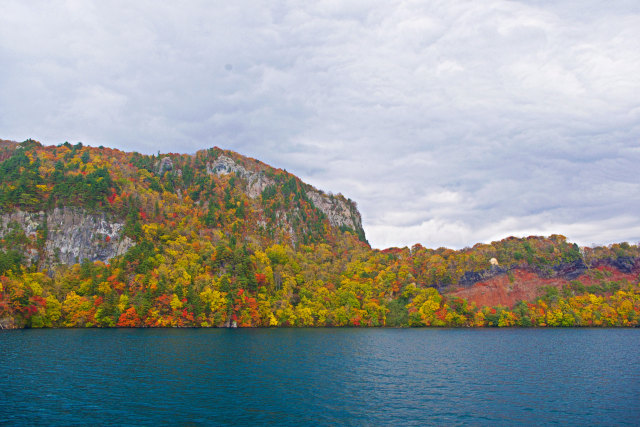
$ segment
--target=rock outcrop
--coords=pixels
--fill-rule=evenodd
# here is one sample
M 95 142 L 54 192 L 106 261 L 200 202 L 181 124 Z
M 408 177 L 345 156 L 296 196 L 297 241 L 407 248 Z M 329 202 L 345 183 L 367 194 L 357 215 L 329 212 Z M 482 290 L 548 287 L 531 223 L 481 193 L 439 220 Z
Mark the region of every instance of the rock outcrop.
M 567 281 L 575 280 L 583 275 L 590 269 L 600 269 L 605 267 L 614 269 L 626 274 L 640 274 L 640 258 L 626 257 L 621 257 L 617 258 L 610 258 L 597 260 L 589 267 L 582 258 L 571 262 L 563 262 L 545 269 L 527 266 L 513 266 L 509 268 L 493 265 L 488 269 L 480 271 L 466 271 L 458 283 L 458 285 L 464 287 L 470 287 L 477 283 L 489 280 L 499 276 L 504 275 L 511 271 L 520 270 L 527 271 L 534 274 L 538 277 L 545 279 L 561 279 Z
M 506 274 L 508 270 L 505 268 L 496 265 L 492 265 L 490 269 L 485 270 L 481 271 L 469 271 L 465 272 L 459 282 L 459 285 L 465 287 L 469 287 L 479 282 L 488 280 L 498 276 Z
M 309 185 L 305 185 L 305 193 L 315 207 L 325 215 L 331 225 L 339 228 L 344 227 L 350 228 L 359 235 L 364 236 L 364 232 L 362 226 L 361 216 L 354 203 L 346 199 L 342 196 L 335 196 L 326 194 Z M 262 171 L 251 171 L 240 165 L 226 155 L 220 155 L 215 162 L 209 162 L 206 166 L 208 173 L 212 175 L 225 175 L 233 173 L 247 182 L 245 191 L 248 196 L 254 199 L 260 197 L 265 188 L 271 185 L 275 185 L 275 181 L 269 177 Z
M 211 162 L 206 164 L 207 172 L 211 175 L 226 175 L 234 172 L 239 177 L 245 179 L 247 183 L 245 191 L 248 196 L 254 199 L 260 197 L 262 193 L 267 186 L 275 184 L 274 180 L 266 176 L 264 172 L 260 171 L 258 172 L 250 171 L 238 164 L 232 159 L 222 154 L 215 162 Z
M 553 267 L 553 273 L 545 275 L 548 277 L 559 277 L 568 280 L 573 280 L 577 278 L 586 272 L 589 268 L 581 258 L 572 262 L 561 263 Z M 543 276 L 542 272 L 538 273 Z
M 162 176 L 166 171 L 170 171 L 174 169 L 173 163 L 170 157 L 163 157 L 163 158 L 155 162 L 154 166 L 155 172 L 157 175 Z
M 450 290 L 449 295 L 464 298 L 479 305 L 495 306 L 500 305 L 512 306 L 518 301 L 522 300 L 533 301 L 544 293 L 544 287 L 553 287 L 560 289 L 575 280 L 586 286 L 597 285 L 602 281 L 602 277 L 606 277 L 610 281 L 622 281 L 635 282 L 640 272 L 640 258 L 627 257 L 599 259 L 589 266 L 581 259 L 570 262 L 564 262 L 547 269 L 525 266 L 513 266 L 509 269 L 493 266 L 489 269 L 478 272 L 466 272 L 456 286 Z
M 307 190 L 307 195 L 316 207 L 325 214 L 332 225 L 338 227 L 347 227 L 357 231 L 362 229 L 362 222 L 360 214 L 354 204 L 343 198 L 338 196 L 330 196 L 314 189 L 312 190 Z
M 110 220 L 103 214 L 90 214 L 82 208 L 56 208 L 49 212 L 40 212 L 32 213 L 18 210 L 0 215 L 0 239 L 17 228 L 23 231 L 28 241 L 24 246 L 25 254 L 30 263 L 36 263 L 43 268 L 58 264 L 64 264 L 71 265 L 86 260 L 107 262 L 114 257 L 123 254 L 134 245 L 133 241 L 122 234 L 124 223 Z M 38 233 L 40 234 L 43 244 L 38 242 Z
M 624 256 L 613 259 L 607 259 L 594 262 L 594 267 L 599 268 L 599 267 L 608 266 L 612 267 L 624 273 L 633 274 L 640 274 L 640 258 L 637 258 Z

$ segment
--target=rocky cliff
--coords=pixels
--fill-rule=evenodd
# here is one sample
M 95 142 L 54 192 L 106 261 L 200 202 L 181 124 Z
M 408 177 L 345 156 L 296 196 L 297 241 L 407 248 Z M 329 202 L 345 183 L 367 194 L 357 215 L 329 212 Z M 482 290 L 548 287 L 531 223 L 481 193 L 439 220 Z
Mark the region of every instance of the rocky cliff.
M 19 252 L 29 264 L 48 269 L 57 263 L 70 265 L 85 260 L 107 262 L 116 256 L 124 254 L 142 235 L 142 223 L 176 218 L 183 213 L 226 238 L 265 245 L 276 242 L 293 245 L 324 241 L 334 233 L 348 231 L 366 243 L 360 215 L 354 203 L 340 195 L 326 194 L 287 172 L 233 152 L 215 148 L 200 151 L 194 155 L 169 154 L 156 157 L 102 148 L 98 149 L 65 143 L 57 147 L 44 147 L 36 141 L 29 140 L 22 143 L 0 142 L 0 239 L 6 235 L 21 236 L 19 245 L 0 244 L 0 250 Z
M 304 184 L 305 192 L 316 208 L 320 210 L 327 218 L 332 226 L 339 227 L 346 227 L 354 231 L 359 235 L 365 236 L 362 227 L 361 216 L 354 203 L 341 196 L 328 195 L 310 185 Z M 276 185 L 276 181 L 265 173 L 265 171 L 257 171 L 249 170 L 237 163 L 231 158 L 223 154 L 218 157 L 214 162 L 208 162 L 206 166 L 208 174 L 223 175 L 234 173 L 246 181 L 245 192 L 249 197 L 254 199 L 260 197 L 267 187 Z
M 4 239 L 10 235 L 16 240 L 16 247 L 20 247 L 26 256 L 30 264 L 36 264 L 42 268 L 48 268 L 56 264 L 65 264 L 69 265 L 81 262 L 85 260 L 107 262 L 114 257 L 125 253 L 135 243 L 129 238 L 122 235 L 124 223 L 108 219 L 105 214 L 90 214 L 83 208 L 64 207 L 54 209 L 50 211 L 28 212 L 17 210 L 0 215 L 0 239 Z
M 546 293 L 549 287 L 560 290 L 571 285 L 580 287 L 599 286 L 603 281 L 624 283 L 628 284 L 636 282 L 640 274 L 640 257 L 621 257 L 617 258 L 598 259 L 589 265 L 582 259 L 560 263 L 550 268 L 543 269 L 531 266 L 513 266 L 508 268 L 495 266 L 479 272 L 466 272 L 458 284 L 448 291 L 451 296 L 463 298 L 480 306 L 484 305 L 493 306 L 501 305 L 511 307 L 519 301 L 533 301 Z

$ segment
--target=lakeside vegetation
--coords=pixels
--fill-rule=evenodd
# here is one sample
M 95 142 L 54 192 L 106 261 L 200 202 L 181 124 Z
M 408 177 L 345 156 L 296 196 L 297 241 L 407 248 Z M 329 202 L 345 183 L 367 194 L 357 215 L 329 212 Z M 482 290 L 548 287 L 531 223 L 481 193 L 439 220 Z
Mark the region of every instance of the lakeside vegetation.
M 0 215 L 7 217 L 15 211 L 42 213 L 43 219 L 34 232 L 26 232 L 24 224 L 8 221 L 0 233 L 0 323 L 3 328 L 76 327 L 217 327 L 408 326 L 473 327 L 640 326 L 639 247 L 625 243 L 593 248 L 580 248 L 562 236 L 511 238 L 458 250 L 414 247 L 374 250 L 368 245 L 361 227 L 338 226 L 310 200 L 310 187 L 291 174 L 217 147 L 190 155 L 146 156 L 108 148 L 66 144 L 49 148 L 30 140 L 20 144 L 0 144 Z M 77 260 L 76 264 L 47 263 L 46 243 L 49 236 L 47 212 L 69 206 L 123 225 L 120 239 L 129 238 L 135 243 L 123 254 L 105 261 Z M 510 305 L 479 305 L 454 295 L 456 290 L 501 276 L 513 281 L 518 270 L 542 279 L 537 297 Z M 212 173 L 210 165 L 224 155 L 267 183 L 256 195 L 251 179 L 236 172 Z M 553 286 L 543 285 L 549 276 L 557 279 Z M 355 205 L 338 194 L 339 200 Z

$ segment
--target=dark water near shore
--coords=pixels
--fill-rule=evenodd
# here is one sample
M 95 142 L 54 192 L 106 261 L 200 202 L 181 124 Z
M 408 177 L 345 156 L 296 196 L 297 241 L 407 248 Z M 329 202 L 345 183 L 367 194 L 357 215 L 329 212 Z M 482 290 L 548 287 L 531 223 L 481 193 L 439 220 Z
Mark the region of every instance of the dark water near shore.
M 217 425 L 221 424 L 406 425 L 488 425 L 503 424 L 640 425 L 640 329 L 505 329 L 302 329 L 226 330 L 194 329 L 168 330 L 92 330 L 22 330 L 0 332 L 0 424 L 14 425 L 33 424 L 124 424 Z

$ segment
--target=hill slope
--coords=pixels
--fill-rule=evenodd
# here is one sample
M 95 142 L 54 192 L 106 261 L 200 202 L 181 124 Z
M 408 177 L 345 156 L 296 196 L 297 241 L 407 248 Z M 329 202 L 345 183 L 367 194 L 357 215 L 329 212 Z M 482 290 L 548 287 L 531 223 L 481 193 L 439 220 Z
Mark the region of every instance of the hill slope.
M 640 318 L 638 283 L 640 250 L 625 243 L 602 248 L 578 248 L 562 236 L 511 238 L 458 251 L 421 247 L 372 250 L 366 242 L 359 212 L 351 200 L 323 193 L 292 175 L 236 153 L 216 148 L 190 155 L 174 154 L 147 156 L 106 148 L 67 144 L 46 147 L 32 140 L 19 143 L 0 141 L 0 324 L 3 328 L 55 326 L 361 326 L 476 326 L 637 325 Z

